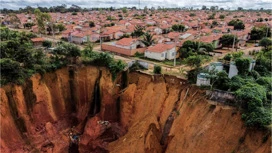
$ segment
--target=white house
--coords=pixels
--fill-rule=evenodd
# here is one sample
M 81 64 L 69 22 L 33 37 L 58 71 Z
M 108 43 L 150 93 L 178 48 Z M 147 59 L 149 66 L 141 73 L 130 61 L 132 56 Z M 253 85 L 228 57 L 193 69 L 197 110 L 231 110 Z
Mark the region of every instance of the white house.
M 72 34 L 71 37 L 71 42 L 78 43 L 78 44 L 82 43 L 87 42 L 87 35 L 83 33 L 74 33 L 76 34 Z
M 158 60 L 161 61 L 162 61 L 166 59 L 171 60 L 175 58 L 176 52 L 176 48 L 175 44 L 171 43 L 173 44 L 165 44 L 159 43 L 161 44 L 155 44 L 157 45 L 148 47 L 146 51 L 145 52 L 145 57 Z
M 157 26 L 154 30 L 154 31 L 157 35 L 162 34 L 162 29 L 158 27 Z

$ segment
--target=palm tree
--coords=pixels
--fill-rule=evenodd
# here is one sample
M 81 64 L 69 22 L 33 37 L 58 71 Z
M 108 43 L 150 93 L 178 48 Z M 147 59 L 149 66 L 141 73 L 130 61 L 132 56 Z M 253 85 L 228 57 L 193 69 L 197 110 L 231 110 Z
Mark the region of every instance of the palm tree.
M 151 34 L 147 32 L 148 33 L 145 33 L 143 38 L 142 43 L 146 45 L 147 47 L 152 45 L 155 41 L 152 34 Z

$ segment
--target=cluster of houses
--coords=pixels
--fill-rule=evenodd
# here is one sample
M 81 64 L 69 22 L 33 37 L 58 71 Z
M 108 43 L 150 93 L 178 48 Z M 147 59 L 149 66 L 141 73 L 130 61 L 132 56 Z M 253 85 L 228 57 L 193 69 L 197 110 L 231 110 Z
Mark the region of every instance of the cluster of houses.
M 50 13 L 53 23 L 65 25 L 65 30 L 59 33 L 62 38 L 74 43 L 81 44 L 89 41 L 102 43 L 101 50 L 108 51 L 128 56 L 134 56 L 135 52 L 144 53 L 145 57 L 146 57 L 158 60 L 170 60 L 177 56 L 176 50 L 187 40 L 191 40 L 214 44 L 215 49 L 221 47 L 218 43 L 223 34 L 230 33 L 238 36 L 239 41 L 238 46 L 244 46 L 249 37 L 249 33 L 254 26 L 263 26 L 263 25 L 272 27 L 272 17 L 263 12 L 236 12 L 220 11 L 216 12 L 214 19 L 209 19 L 209 16 L 214 12 L 210 11 L 157 11 L 142 12 L 144 10 L 130 10 L 126 13 L 123 13 L 120 9 L 115 11 L 94 11 L 79 13 L 76 15 L 72 15 L 72 13 Z M 144 46 L 141 42 L 140 38 L 123 38 L 123 36 L 131 35 L 137 25 L 145 27 L 144 31 L 154 35 L 155 43 L 150 46 Z M 238 19 L 244 22 L 245 29 L 239 31 L 233 30 L 233 26 L 228 26 L 228 22 L 234 19 Z M 22 24 L 31 22 L 35 22 L 35 15 L 31 14 L 17 14 Z M 177 32 L 172 30 L 172 26 L 176 24 L 180 24 L 184 25 L 186 30 Z M 256 22 L 260 17 L 267 18 L 267 21 L 260 22 Z M 34 32 L 38 33 L 38 27 L 34 25 L 31 30 Z M 91 21 L 95 24 L 90 27 L 90 21 Z M 224 19 L 220 18 L 220 15 L 225 15 Z

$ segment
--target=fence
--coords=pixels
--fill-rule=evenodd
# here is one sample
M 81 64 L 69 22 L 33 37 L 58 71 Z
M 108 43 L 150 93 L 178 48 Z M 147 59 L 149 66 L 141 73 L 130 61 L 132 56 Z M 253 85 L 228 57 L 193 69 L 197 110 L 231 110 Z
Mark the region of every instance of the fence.
M 136 52 L 143 53 L 145 53 L 143 52 L 147 49 L 146 48 L 130 49 L 128 49 L 117 47 L 113 45 L 106 44 L 102 44 L 101 49 L 104 51 L 108 51 L 113 52 L 119 54 L 130 56 L 133 56 Z

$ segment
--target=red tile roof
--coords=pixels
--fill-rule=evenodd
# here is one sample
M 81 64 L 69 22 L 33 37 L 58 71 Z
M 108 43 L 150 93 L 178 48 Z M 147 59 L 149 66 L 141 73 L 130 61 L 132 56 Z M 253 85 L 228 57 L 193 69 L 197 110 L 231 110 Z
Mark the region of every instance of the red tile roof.
M 34 42 L 42 42 L 46 39 L 39 37 L 37 38 L 32 38 L 31 41 Z
M 124 38 L 116 42 L 116 45 L 129 46 L 138 39 L 126 38 Z
M 174 39 L 179 37 L 181 33 L 177 32 L 170 32 L 168 35 L 168 37 Z
M 171 49 L 175 47 L 175 44 L 155 44 L 157 45 L 148 47 L 147 51 L 155 52 L 160 53 L 161 53 L 167 50 Z

